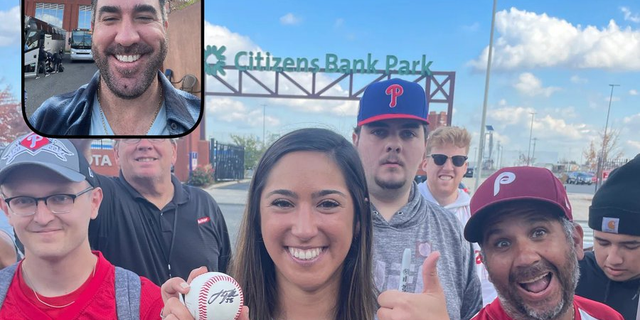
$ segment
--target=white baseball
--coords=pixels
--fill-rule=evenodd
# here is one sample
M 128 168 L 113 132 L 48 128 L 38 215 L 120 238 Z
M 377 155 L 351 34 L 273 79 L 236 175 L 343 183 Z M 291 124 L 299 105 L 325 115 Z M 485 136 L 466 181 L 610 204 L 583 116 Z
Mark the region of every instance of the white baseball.
M 185 297 L 185 305 L 196 320 L 237 320 L 242 309 L 243 303 L 243 294 L 241 288 L 234 278 L 226 274 L 217 272 L 209 272 L 199 276 L 192 280 L 189 292 Z

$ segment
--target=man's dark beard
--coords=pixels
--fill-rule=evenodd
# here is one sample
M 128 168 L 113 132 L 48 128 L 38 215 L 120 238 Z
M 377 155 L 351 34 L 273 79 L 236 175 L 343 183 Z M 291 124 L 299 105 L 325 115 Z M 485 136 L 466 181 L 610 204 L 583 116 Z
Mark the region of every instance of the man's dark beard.
M 553 272 L 563 290 L 561 302 L 553 309 L 540 313 L 526 306 L 514 290 L 510 288 L 500 288 L 496 285 L 496 289 L 501 303 L 507 313 L 517 319 L 554 320 L 563 315 L 569 308 L 573 308 L 573 299 L 575 290 L 580 274 L 579 266 L 577 260 L 576 248 L 572 247 L 566 255 L 567 263 L 561 267 L 564 270 L 559 269 L 545 261 L 544 261 Z M 510 283 L 514 283 L 511 280 L 512 276 L 510 274 Z M 488 271 L 490 267 L 485 264 Z
M 377 185 L 384 189 L 392 190 L 396 190 L 402 188 L 406 183 L 406 181 L 404 180 L 392 182 L 384 181 L 376 177 L 375 176 L 374 180 Z
M 149 87 L 156 76 L 166 57 L 168 52 L 167 37 L 160 44 L 160 50 L 157 55 L 153 56 L 152 58 L 144 68 L 142 78 L 138 84 L 129 93 L 119 89 L 115 82 L 114 75 L 109 72 L 108 56 L 116 54 L 134 55 L 137 54 L 146 54 L 152 52 L 152 48 L 145 44 L 137 44 L 127 47 L 123 47 L 117 44 L 107 47 L 104 52 L 104 55 L 97 50 L 96 46 L 91 47 L 94 60 L 100 72 L 100 76 L 104 80 L 108 87 L 118 98 L 125 99 L 134 99 L 140 97 Z

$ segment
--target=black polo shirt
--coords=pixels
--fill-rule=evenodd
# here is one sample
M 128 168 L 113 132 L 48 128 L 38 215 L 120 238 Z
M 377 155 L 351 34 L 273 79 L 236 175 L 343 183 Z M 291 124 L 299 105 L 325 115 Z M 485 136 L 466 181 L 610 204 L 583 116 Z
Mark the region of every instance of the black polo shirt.
M 159 286 L 171 277 L 180 277 L 186 280 L 190 272 L 197 267 L 206 266 L 209 271 L 226 272 L 231 253 L 229 236 L 224 218 L 218 205 L 210 195 L 201 189 L 184 185 L 173 175 L 171 179 L 174 186 L 174 198 L 161 210 L 147 200 L 128 183 L 120 173 L 120 177 L 110 177 L 97 175 L 98 186 L 102 188 L 104 196 L 97 219 L 91 221 L 89 228 L 89 239 L 92 249 L 101 251 L 106 259 L 115 265 L 125 268 L 149 279 Z M 173 237 L 173 249 L 170 249 Z

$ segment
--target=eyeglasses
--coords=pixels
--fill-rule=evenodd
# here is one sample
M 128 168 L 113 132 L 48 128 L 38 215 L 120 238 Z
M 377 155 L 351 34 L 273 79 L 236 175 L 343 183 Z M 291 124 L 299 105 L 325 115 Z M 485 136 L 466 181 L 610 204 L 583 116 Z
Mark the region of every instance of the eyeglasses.
M 434 154 L 430 155 L 427 155 L 433 159 L 435 164 L 439 166 L 440 166 L 444 165 L 447 160 L 449 156 L 442 154 Z M 452 159 L 452 161 L 453 165 L 457 167 L 461 167 L 464 165 L 468 158 L 467 156 L 457 155 L 449 157 Z
M 130 145 L 137 144 L 142 140 L 138 138 L 139 139 L 122 139 L 121 141 L 125 143 Z M 170 139 L 145 139 L 148 141 L 154 144 L 169 140 Z
M 76 194 L 56 194 L 38 198 L 29 196 L 19 196 L 8 198 L 4 200 L 12 211 L 15 214 L 19 216 L 30 216 L 35 214 L 39 200 L 42 200 L 50 211 L 56 214 L 61 214 L 70 212 L 72 209 L 76 198 L 94 189 L 94 187 L 89 187 Z

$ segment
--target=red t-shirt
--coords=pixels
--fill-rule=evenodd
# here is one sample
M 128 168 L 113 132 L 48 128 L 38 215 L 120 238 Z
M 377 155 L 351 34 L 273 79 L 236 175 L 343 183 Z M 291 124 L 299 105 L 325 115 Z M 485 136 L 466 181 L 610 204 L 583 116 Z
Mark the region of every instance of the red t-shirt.
M 25 283 L 21 270 L 21 262 L 19 264 L 4 301 L 0 310 L 0 319 L 113 319 L 117 319 L 115 292 L 115 267 L 104 258 L 100 252 L 94 251 L 98 258 L 94 276 L 90 278 L 75 291 L 63 296 L 51 298 L 46 298 L 39 295 L 40 299 L 46 303 L 59 306 L 74 301 L 74 303 L 64 308 L 51 308 L 38 301 L 33 292 Z M 141 278 L 140 319 L 158 319 L 163 305 L 160 288 L 144 277 Z
M 610 307 L 601 303 L 578 296 L 574 296 L 574 306 L 575 320 L 624 320 L 624 318 L 616 311 Z M 512 318 L 504 311 L 498 298 L 486 306 L 475 316 L 470 320 L 512 320 Z

